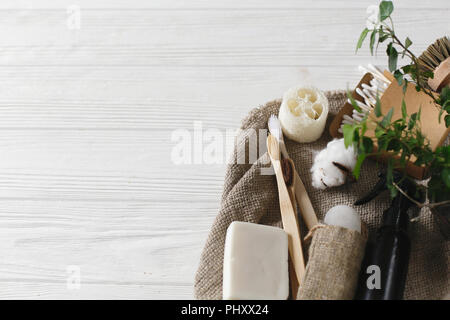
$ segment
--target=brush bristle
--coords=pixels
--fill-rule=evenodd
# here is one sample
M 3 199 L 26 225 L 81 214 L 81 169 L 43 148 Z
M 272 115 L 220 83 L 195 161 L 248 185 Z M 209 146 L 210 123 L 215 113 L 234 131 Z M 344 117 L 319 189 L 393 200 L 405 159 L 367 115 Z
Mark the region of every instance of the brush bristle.
M 280 120 L 279 120 L 277 116 L 273 115 L 271 115 L 268 122 L 268 127 L 271 134 L 279 141 L 283 139 L 283 137 Z
M 293 182 L 293 170 L 292 165 L 289 159 L 283 158 L 281 161 L 281 165 L 283 176 L 286 186 L 290 187 Z
M 435 68 L 439 66 L 439 64 L 450 56 L 450 38 L 446 36 L 438 39 L 426 49 L 418 59 L 419 64 L 422 70 L 427 71 L 434 71 Z

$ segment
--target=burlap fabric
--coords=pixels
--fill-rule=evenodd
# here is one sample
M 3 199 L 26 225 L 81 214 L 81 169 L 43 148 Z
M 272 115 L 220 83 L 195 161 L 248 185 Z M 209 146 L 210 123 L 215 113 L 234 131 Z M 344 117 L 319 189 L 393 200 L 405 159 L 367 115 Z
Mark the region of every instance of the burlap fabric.
M 364 256 L 365 248 L 367 237 L 356 231 L 336 226 L 324 225 L 319 225 L 312 233 L 312 240 L 309 249 L 309 258 L 304 276 L 297 295 L 297 300 L 338 300 L 353 299 L 356 291 L 357 283 L 362 261 Z
M 222 299 L 222 272 L 225 236 L 227 228 L 232 221 L 244 221 L 281 227 L 281 221 L 275 176 L 261 174 L 260 169 L 267 166 L 269 162 L 268 156 L 265 152 L 254 164 L 229 164 L 226 171 L 223 194 L 221 199 L 220 210 L 213 224 L 201 256 L 199 267 L 195 277 L 195 298 L 200 299 Z M 449 271 L 450 261 L 450 241 L 446 242 L 440 234 L 437 222 L 428 209 L 422 209 L 421 216 L 416 222 L 411 224 L 410 233 L 412 248 L 404 298 L 409 299 L 440 299 L 450 291 Z M 328 209 L 339 204 L 351 204 L 371 189 L 378 180 L 377 173 L 380 166 L 370 160 L 363 165 L 360 178 L 357 182 L 322 191 L 312 188 L 310 170 L 314 154 L 326 146 L 331 139 L 327 129 L 333 117 L 346 100 L 345 92 L 326 92 L 330 105 L 327 127 L 320 140 L 307 144 L 300 144 L 287 140 L 286 146 L 310 197 L 319 219 L 323 218 Z M 281 100 L 276 100 L 253 110 L 242 122 L 240 135 L 236 141 L 234 158 L 249 134 L 248 129 L 257 129 L 267 128 L 267 120 L 271 114 L 278 114 Z M 383 210 L 389 206 L 389 196 L 385 194 L 367 204 L 355 208 L 368 227 L 372 233 L 379 224 Z

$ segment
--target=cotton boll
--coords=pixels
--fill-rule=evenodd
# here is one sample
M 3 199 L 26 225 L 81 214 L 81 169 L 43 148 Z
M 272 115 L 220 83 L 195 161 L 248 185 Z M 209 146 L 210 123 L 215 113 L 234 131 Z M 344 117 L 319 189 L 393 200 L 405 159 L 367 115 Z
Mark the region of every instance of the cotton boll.
M 340 139 L 336 139 L 328 143 L 327 147 L 328 151 L 327 155 L 329 160 L 339 163 L 349 169 L 353 170 L 356 163 L 356 155 L 353 146 L 346 148 L 344 142 L 344 138 Z
M 346 175 L 338 168 L 331 162 L 327 161 L 322 161 L 324 162 L 319 162 L 315 163 L 316 167 L 312 166 L 312 178 L 313 176 L 312 183 L 313 187 L 323 190 L 329 187 L 338 186 L 344 184 L 346 180 Z
M 353 170 L 356 163 L 356 155 L 353 146 L 345 147 L 344 139 L 337 139 L 328 143 L 327 147 L 318 153 L 314 160 L 313 166 L 311 167 L 312 179 L 312 186 L 318 189 L 325 189 L 328 187 L 338 186 L 344 184 L 346 180 L 347 174 Z M 346 172 L 337 166 L 336 163 L 343 167 L 347 168 L 348 172 Z
M 324 223 L 328 225 L 333 225 L 343 227 L 348 229 L 357 231 L 357 232 L 361 233 L 361 221 L 359 216 L 357 212 L 352 208 L 346 205 L 337 205 L 329 210 L 326 214 L 324 219 Z
M 330 161 L 328 161 L 328 150 L 324 149 L 317 155 L 314 161 L 313 165 L 311 169 L 312 175 L 312 183 L 313 187 L 323 190 L 327 188 L 327 187 L 340 185 L 344 183 L 346 178 L 345 174 L 340 170 Z

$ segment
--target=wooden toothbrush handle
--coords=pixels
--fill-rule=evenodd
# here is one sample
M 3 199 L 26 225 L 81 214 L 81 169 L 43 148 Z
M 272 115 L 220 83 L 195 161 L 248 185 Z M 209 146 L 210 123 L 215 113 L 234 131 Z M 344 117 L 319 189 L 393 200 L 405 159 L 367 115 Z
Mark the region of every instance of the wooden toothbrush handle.
M 311 230 L 314 226 L 318 224 L 318 220 L 311 202 L 304 185 L 298 173 L 294 167 L 294 182 L 295 196 L 297 203 L 304 221 L 308 229 Z
M 290 282 L 291 298 L 292 300 L 296 300 L 298 292 L 299 286 L 299 282 L 297 278 L 293 264 L 291 258 L 289 258 L 289 274 Z
M 294 266 L 291 259 L 289 259 L 289 271 L 291 287 L 291 299 L 295 301 L 298 293 L 299 285 L 301 281 L 304 274 L 297 275 L 294 269 Z M 300 222 L 297 215 L 298 209 L 296 200 L 295 195 L 295 189 L 293 185 L 290 185 L 288 188 L 289 195 L 291 202 L 293 205 L 294 212 L 296 213 L 295 216 L 297 223 L 300 236 L 300 242 L 302 238 L 301 232 L 300 223 Z
M 308 229 L 311 230 L 314 226 L 318 224 L 318 220 L 313 207 L 310 199 L 308 195 L 305 187 L 296 169 L 294 164 L 287 151 L 284 141 L 280 145 L 281 152 L 285 158 L 290 159 L 293 168 L 294 176 L 294 183 L 295 197 L 302 216 Z
M 282 175 L 281 166 L 279 161 L 272 161 L 272 162 L 276 175 L 279 194 L 280 209 L 284 231 L 288 234 L 288 247 L 298 282 L 300 283 L 305 271 L 304 259 L 298 222 L 290 196 Z

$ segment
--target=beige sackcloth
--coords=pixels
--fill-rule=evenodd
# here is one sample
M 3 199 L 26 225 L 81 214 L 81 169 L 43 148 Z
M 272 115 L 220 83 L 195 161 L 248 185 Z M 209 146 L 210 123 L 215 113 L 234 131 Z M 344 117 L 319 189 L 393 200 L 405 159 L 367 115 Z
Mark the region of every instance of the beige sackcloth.
M 242 221 L 282 227 L 275 176 L 262 174 L 260 170 L 270 162 L 265 152 L 254 164 L 229 164 L 226 171 L 220 210 L 213 224 L 202 253 L 199 266 L 195 278 L 194 290 L 196 299 L 222 299 L 222 275 L 225 235 L 229 224 L 234 221 Z M 440 299 L 450 292 L 449 270 L 450 272 L 450 241 L 446 241 L 440 233 L 437 221 L 427 208 L 422 208 L 419 220 L 410 224 L 411 252 L 404 299 Z M 332 139 L 328 132 L 328 127 L 334 116 L 346 101 L 345 91 L 325 92 L 330 106 L 326 129 L 320 139 L 312 143 L 299 144 L 286 139 L 286 147 L 307 190 L 319 220 L 323 218 L 328 209 L 336 205 L 343 204 L 351 205 L 359 198 L 370 190 L 378 180 L 377 173 L 381 166 L 370 160 L 365 161 L 358 182 L 324 190 L 318 190 L 312 187 L 310 170 L 314 155 L 325 147 L 327 143 Z M 275 100 L 252 110 L 242 122 L 241 129 L 236 140 L 234 158 L 251 130 L 244 129 L 267 129 L 267 120 L 271 114 L 278 114 L 281 100 Z M 372 234 L 378 226 L 383 212 L 390 204 L 389 195 L 385 193 L 365 205 L 355 207 Z M 303 227 L 302 234 L 306 236 L 306 231 Z
M 362 225 L 362 232 L 360 232 L 337 226 L 318 223 L 308 234 L 306 238 L 306 242 L 312 239 L 308 252 L 309 256 L 307 266 L 296 296 L 298 300 L 350 300 L 354 298 L 358 283 L 358 279 L 367 241 L 367 227 Z

